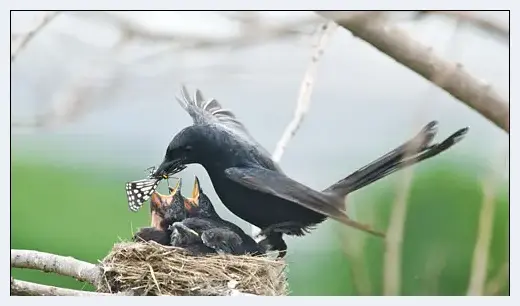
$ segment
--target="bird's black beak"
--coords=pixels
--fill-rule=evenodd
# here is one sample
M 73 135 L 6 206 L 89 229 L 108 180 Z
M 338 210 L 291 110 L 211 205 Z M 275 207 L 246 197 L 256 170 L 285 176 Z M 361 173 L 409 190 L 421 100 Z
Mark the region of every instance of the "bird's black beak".
M 161 163 L 157 169 L 152 175 L 153 178 L 160 179 L 167 179 L 172 175 L 177 173 L 184 169 L 184 166 L 181 159 L 177 159 L 172 161 L 168 161 L 166 160 Z

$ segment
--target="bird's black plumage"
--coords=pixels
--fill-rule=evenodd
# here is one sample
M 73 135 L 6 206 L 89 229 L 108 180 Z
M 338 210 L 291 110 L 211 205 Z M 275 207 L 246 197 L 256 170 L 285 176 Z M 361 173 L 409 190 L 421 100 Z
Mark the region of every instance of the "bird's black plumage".
M 198 233 L 205 242 L 206 246 L 209 243 L 220 252 L 229 253 L 235 255 L 241 255 L 245 254 L 258 255 L 265 254 L 265 249 L 260 246 L 252 237 L 247 234 L 237 225 L 220 217 L 216 211 L 210 199 L 203 191 L 200 185 L 199 179 L 195 175 L 195 179 L 191 198 L 186 198 L 187 202 L 186 207 L 188 218 L 182 221 L 182 224 Z
M 218 252 L 212 247 L 207 246 L 202 239 L 199 233 L 191 229 L 185 225 L 181 222 L 175 222 L 168 228 L 171 233 L 170 240 L 170 245 L 182 248 L 186 250 L 192 254 L 198 256 L 198 255 L 215 254 Z
M 222 226 L 222 224 L 213 219 L 201 217 L 190 217 L 180 222 L 175 222 L 171 227 L 172 232 L 171 241 L 171 245 L 186 248 L 193 245 L 202 244 L 212 249 L 217 253 L 221 254 L 242 255 L 248 254 L 251 255 L 260 255 L 266 253 L 253 241 L 254 245 L 244 243 L 243 237 L 227 227 Z
M 170 238 L 171 234 L 170 231 L 166 231 L 159 229 L 155 227 L 143 227 L 136 233 L 134 235 L 132 240 L 135 242 L 143 242 L 154 241 L 160 244 L 165 246 L 170 245 Z
M 134 235 L 133 240 L 137 242 L 142 241 L 154 241 L 163 245 L 170 245 L 171 230 L 169 228 L 174 222 L 181 221 L 187 217 L 187 211 L 185 208 L 184 198 L 181 193 L 181 180 L 179 179 L 175 187 L 169 187 L 170 195 L 163 195 L 155 191 L 151 194 L 150 201 L 151 226 L 142 228 Z
M 152 227 L 165 231 L 167 231 L 170 225 L 177 221 L 181 221 L 187 217 L 187 211 L 185 205 L 185 199 L 181 193 L 182 181 L 179 178 L 175 187 L 169 187 L 169 195 L 163 195 L 155 191 L 152 194 L 150 200 L 150 210 L 152 218 Z
M 168 147 L 163 161 L 152 176 L 158 179 L 188 164 L 197 163 L 203 166 L 209 175 L 215 190 L 224 205 L 237 216 L 263 229 L 269 229 L 267 239 L 273 248 L 279 250 L 286 248 L 281 234 L 303 235 L 305 231 L 322 222 L 329 217 L 348 225 L 379 236 L 383 234 L 353 220 L 347 216 L 344 205 L 344 197 L 349 193 L 379 179 L 403 167 L 433 156 L 443 151 L 462 138 L 468 129 L 457 130 L 458 137 L 452 137 L 448 143 L 429 145 L 436 132 L 436 122 L 430 123 L 422 132 L 418 140 L 419 148 L 406 162 L 402 160 L 408 146 L 402 146 L 357 171 L 346 178 L 339 181 L 323 191 L 318 191 L 304 185 L 288 177 L 272 159 L 270 155 L 249 133 L 245 127 L 230 110 L 225 109 L 214 99 L 206 100 L 198 89 L 192 99 L 183 86 L 182 97 L 177 99 L 181 105 L 193 119 L 193 125 L 185 128 L 175 135 Z
M 224 228 L 212 228 L 207 230 L 202 233 L 201 238 L 205 246 L 209 247 L 215 250 L 219 254 L 246 255 L 244 254 L 255 255 L 260 255 L 261 253 L 256 252 L 252 253 L 246 246 L 240 236 L 234 232 Z

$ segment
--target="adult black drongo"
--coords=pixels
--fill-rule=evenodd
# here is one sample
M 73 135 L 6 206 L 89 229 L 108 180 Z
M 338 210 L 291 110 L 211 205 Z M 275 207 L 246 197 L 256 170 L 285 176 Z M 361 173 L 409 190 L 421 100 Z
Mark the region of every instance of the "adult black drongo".
M 204 167 L 211 179 L 214 189 L 224 205 L 237 216 L 264 230 L 268 229 L 267 239 L 274 250 L 285 251 L 286 246 L 282 238 L 282 234 L 303 235 L 305 231 L 322 222 L 329 217 L 349 226 L 380 236 L 385 235 L 351 219 L 346 214 L 344 199 L 347 194 L 404 167 L 436 155 L 450 147 L 461 139 L 467 133 L 467 128 L 461 129 L 439 144 L 430 144 L 436 133 L 437 122 L 431 122 L 413 139 L 322 191 L 318 191 L 306 186 L 287 176 L 272 159 L 270 154 L 252 137 L 245 127 L 230 110 L 224 109 L 216 99 L 205 100 L 200 90 L 196 90 L 193 97 L 189 96 L 187 89 L 183 86 L 178 101 L 193 119 L 193 125 L 186 127 L 175 135 L 167 148 L 164 159 L 151 177 L 158 180 L 179 170 L 189 164 L 196 163 Z M 411 143 L 416 145 L 415 153 L 405 159 Z

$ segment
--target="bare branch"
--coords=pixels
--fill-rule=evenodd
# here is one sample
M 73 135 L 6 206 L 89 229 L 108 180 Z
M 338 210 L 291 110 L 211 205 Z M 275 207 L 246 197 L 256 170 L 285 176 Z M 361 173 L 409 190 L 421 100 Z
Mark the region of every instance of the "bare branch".
M 80 281 L 84 281 L 96 286 L 102 277 L 102 269 L 96 265 L 69 257 L 62 256 L 49 253 L 30 250 L 11 250 L 11 267 L 16 268 L 24 268 L 35 269 L 47 272 L 51 272 L 66 276 L 72 277 Z
M 484 31 L 497 36 L 508 41 L 510 40 L 509 33 L 509 27 L 505 24 L 494 19 L 478 15 L 473 12 L 469 11 L 418 11 L 416 17 L 417 18 L 422 18 L 428 15 L 438 15 L 456 19 L 456 20 L 470 24 Z
M 69 257 L 48 253 L 31 250 L 11 250 L 11 268 L 25 268 L 34 269 L 46 272 L 51 272 L 66 276 L 69 276 L 81 281 L 87 282 L 97 287 L 102 279 L 103 273 L 102 269 L 96 265 Z M 11 295 L 41 295 L 64 296 L 107 295 L 136 295 L 132 292 L 101 293 L 75 290 L 39 284 L 18 280 L 11 278 Z M 257 295 L 244 293 L 234 288 L 234 284 L 228 284 L 229 290 L 222 291 L 221 295 L 226 296 L 255 296 Z
M 121 40 L 125 42 L 136 40 L 159 43 L 167 43 L 172 44 L 174 49 L 178 50 L 195 49 L 212 49 L 225 47 L 226 48 L 236 48 L 297 36 L 304 34 L 299 28 L 323 22 L 322 18 L 315 16 L 308 17 L 296 20 L 292 20 L 282 23 L 274 23 L 260 22 L 255 18 L 240 18 L 241 15 L 226 16 L 239 25 L 239 30 L 237 35 L 231 36 L 219 37 L 212 35 L 202 35 L 174 32 L 156 31 L 147 28 L 126 18 L 105 12 L 87 13 L 75 14 L 81 17 L 93 18 L 112 24 L 121 31 L 122 35 Z
M 400 295 L 401 283 L 401 250 L 407 210 L 409 193 L 413 176 L 413 167 L 407 167 L 402 170 L 402 181 L 393 205 L 386 237 L 385 242 L 384 269 L 383 273 L 384 277 L 383 287 L 383 294 L 389 296 L 395 296 Z M 415 139 L 407 146 L 403 160 L 419 151 L 419 146 L 424 140 L 425 134 L 423 134 Z
M 22 35 L 21 41 L 18 46 L 14 51 L 11 51 L 11 63 L 13 62 L 18 55 L 36 35 L 47 25 L 54 19 L 55 19 L 60 12 L 54 11 L 50 12 L 47 12 L 39 24 L 32 30 L 28 32 L 24 35 Z M 11 38 L 13 37 L 12 35 Z
M 318 14 L 336 21 L 339 25 L 348 30 L 354 35 L 360 38 L 436 85 L 492 122 L 509 134 L 509 103 L 493 90 L 492 86 L 474 77 L 464 70 L 461 64 L 446 61 L 432 52 L 432 48 L 427 47 L 414 40 L 404 31 L 394 26 L 390 26 L 382 14 L 371 12 L 353 14 L 349 12 L 331 12 L 319 11 Z
M 288 143 L 298 130 L 310 106 L 310 99 L 314 83 L 314 79 L 316 74 L 319 61 L 324 52 L 325 46 L 329 38 L 337 27 L 334 22 L 328 22 L 321 26 L 320 25 L 321 31 L 310 63 L 305 74 L 301 85 L 295 113 L 293 118 L 286 128 L 277 144 L 272 157 L 275 162 L 279 162 L 283 154 Z M 257 227 L 251 224 L 251 232 L 253 236 L 257 236 L 261 230 Z
M 274 161 L 279 162 L 283 154 L 288 143 L 291 139 L 295 135 L 304 119 L 304 118 L 310 107 L 311 100 L 311 96 L 315 80 L 315 78 L 319 61 L 324 52 L 325 45 L 336 29 L 337 27 L 334 22 L 330 21 L 322 26 L 322 32 L 320 33 L 318 41 L 310 63 L 305 74 L 301 85 L 295 113 L 293 118 L 286 128 L 282 136 L 278 142 L 272 156 Z
M 12 279 L 11 277 L 10 290 L 11 295 L 22 296 L 28 295 L 33 296 L 110 296 L 114 294 L 93 292 L 87 291 L 76 290 L 45 285 L 24 281 Z

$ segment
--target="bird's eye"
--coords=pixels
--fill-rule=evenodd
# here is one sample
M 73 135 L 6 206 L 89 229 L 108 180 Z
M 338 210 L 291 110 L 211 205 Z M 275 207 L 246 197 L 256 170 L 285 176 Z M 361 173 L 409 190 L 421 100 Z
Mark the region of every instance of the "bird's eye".
M 185 147 L 185 151 L 191 151 L 192 150 L 192 146 L 189 145 Z

